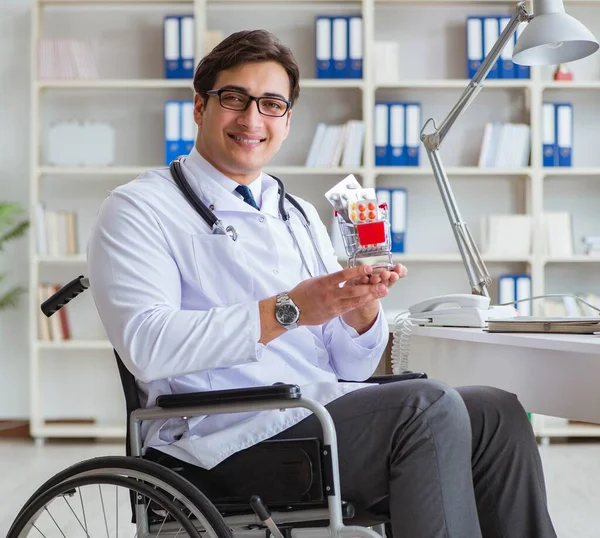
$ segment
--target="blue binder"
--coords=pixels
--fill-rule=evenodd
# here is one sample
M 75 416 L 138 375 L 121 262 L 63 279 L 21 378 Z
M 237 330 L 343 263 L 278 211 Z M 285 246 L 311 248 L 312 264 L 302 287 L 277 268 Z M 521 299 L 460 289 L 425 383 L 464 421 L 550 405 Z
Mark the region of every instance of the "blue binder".
M 406 166 L 419 166 L 420 162 L 420 147 L 421 143 L 420 139 L 421 121 L 421 107 L 420 103 L 413 102 L 409 103 L 405 103 L 406 125 L 406 135 L 405 139 L 406 145 Z
M 407 191 L 403 188 L 393 188 L 390 193 L 391 203 L 390 228 L 391 234 L 391 251 L 397 253 L 405 253 L 407 221 Z
M 180 101 L 181 109 L 181 134 L 180 149 L 182 154 L 189 154 L 194 146 L 197 132 L 196 125 L 194 119 L 194 112 L 193 101 Z
M 315 23 L 316 68 L 316 78 L 333 78 L 332 52 L 332 21 L 331 17 L 325 16 L 317 16 Z
M 500 57 L 499 78 L 506 79 L 512 79 L 516 78 L 515 69 L 515 65 L 512 60 L 512 56 L 514 51 L 515 38 L 513 33 L 512 39 L 509 39 L 501 53 Z M 500 33 L 502 33 L 508 25 L 512 17 L 500 17 L 499 19 Z
M 176 78 L 180 78 L 180 64 L 181 60 L 180 47 L 180 25 L 178 16 L 165 16 L 163 23 L 163 44 L 164 56 L 165 78 L 169 79 Z
M 483 34 L 483 21 L 482 17 L 468 16 L 466 25 L 467 39 L 467 76 L 470 80 L 475 74 L 481 65 L 484 57 Z
M 558 103 L 555 105 L 556 115 L 556 139 L 558 159 L 558 166 L 564 167 L 568 167 L 572 166 L 573 125 L 573 113 L 572 104 L 568 103 Z
M 165 114 L 164 118 L 165 130 L 165 165 L 169 165 L 172 160 L 183 154 L 182 127 L 182 116 L 181 111 L 182 107 L 180 101 L 167 101 L 165 104 Z
M 180 78 L 187 78 L 192 79 L 194 74 L 195 40 L 195 33 L 194 20 L 193 16 L 183 16 L 179 18 L 180 52 Z
M 375 104 L 374 123 L 375 165 L 378 166 L 384 166 L 389 165 L 389 112 L 389 107 L 387 103 L 383 102 L 378 102 Z
M 494 45 L 497 41 L 499 36 L 499 17 L 483 17 L 483 40 L 484 58 L 489 54 Z M 486 79 L 498 79 L 500 74 L 499 64 L 499 60 L 497 60 L 488 73 Z
M 347 78 L 349 71 L 348 48 L 348 17 L 334 17 L 332 20 L 332 49 L 333 71 L 333 78 L 340 79 Z
M 352 16 L 348 18 L 348 69 L 347 78 L 356 79 L 363 79 L 363 22 L 361 16 Z
M 389 165 L 394 166 L 404 166 L 407 164 L 406 143 L 406 131 L 405 104 L 398 102 L 388 102 L 389 110 L 389 145 L 388 149 L 389 161 Z
M 501 304 L 510 303 L 516 300 L 516 293 L 515 278 L 510 274 L 506 274 L 504 275 L 500 275 L 498 279 L 498 303 Z
M 544 102 L 542 106 L 542 135 L 543 167 L 552 167 L 557 165 L 556 124 L 556 118 L 555 105 L 552 103 Z
M 516 78 L 521 79 L 530 79 L 530 67 L 523 65 L 515 64 Z M 515 43 L 517 42 L 522 32 L 528 23 L 523 22 L 519 24 L 515 33 Z
M 531 276 L 527 274 L 504 274 L 499 277 L 498 282 L 498 303 L 503 304 L 531 297 Z M 515 308 L 519 311 L 519 315 L 531 315 L 531 302 L 527 301 L 519 303 L 514 303 Z

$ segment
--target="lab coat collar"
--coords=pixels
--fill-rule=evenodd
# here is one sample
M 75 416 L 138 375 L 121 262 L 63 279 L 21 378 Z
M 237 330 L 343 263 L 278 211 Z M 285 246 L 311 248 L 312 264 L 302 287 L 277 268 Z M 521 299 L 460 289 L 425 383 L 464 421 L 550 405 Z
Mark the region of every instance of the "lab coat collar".
M 239 184 L 219 171 L 198 153 L 195 146 L 183 162 L 184 168 L 188 172 L 187 177 L 194 190 L 208 206 L 214 206 L 214 211 L 226 211 L 255 212 L 256 210 L 246 203 L 234 191 Z M 250 183 L 249 187 L 256 200 L 262 200 L 261 212 L 272 214 L 271 202 L 265 203 L 266 199 L 271 199 L 271 181 L 275 186 L 275 196 L 277 192 L 277 185 L 275 181 L 262 172 L 257 179 Z M 277 203 L 275 203 L 275 215 L 277 215 Z

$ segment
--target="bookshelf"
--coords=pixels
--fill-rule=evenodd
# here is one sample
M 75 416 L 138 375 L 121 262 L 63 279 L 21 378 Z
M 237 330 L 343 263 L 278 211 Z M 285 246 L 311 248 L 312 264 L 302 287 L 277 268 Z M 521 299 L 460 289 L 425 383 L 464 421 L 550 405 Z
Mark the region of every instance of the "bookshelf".
M 60 182 L 70 200 L 74 192 L 95 197 L 96 208 L 109 188 L 130 180 L 146 170 L 162 166 L 162 104 L 166 99 L 190 98 L 191 81 L 162 79 L 162 16 L 173 13 L 194 13 L 196 25 L 196 58 L 202 57 L 202 37 L 208 28 L 229 33 L 245 27 L 264 27 L 282 38 L 297 55 L 301 72 L 301 93 L 289 138 L 267 172 L 285 179 L 289 190 L 314 202 L 325 223 L 330 223 L 330 209 L 322 194 L 350 172 L 366 186 L 405 186 L 409 193 L 409 227 L 414 236 L 406 254 L 395 254 L 394 259 L 409 266 L 411 280 L 408 286 L 397 286 L 383 304 L 396 312 L 431 295 L 468 291 L 468 282 L 428 163 L 422 150 L 420 167 L 374 167 L 373 110 L 377 99 L 421 100 L 424 122 L 429 116 L 441 121 L 465 86 L 464 23 L 467 15 L 511 13 L 517 3 L 511 0 L 353 0 L 343 1 L 301 0 L 34 0 L 32 9 L 30 205 L 34 206 Z M 597 54 L 581 65 L 573 82 L 553 82 L 547 70 L 533 68 L 530 80 L 489 80 L 471 107 L 464 113 L 440 151 L 463 216 L 479 244 L 478 219 L 491 212 L 526 213 L 538 219 L 544 210 L 550 182 L 572 182 L 574 190 L 600 179 L 600 160 L 575 158 L 573 169 L 544 169 L 541 165 L 541 105 L 544 99 L 567 96 L 576 106 L 576 119 L 586 113 L 588 104 L 578 112 L 578 99 L 592 99 L 600 89 L 600 58 Z M 96 330 L 82 330 L 86 337 L 62 342 L 38 342 L 36 286 L 46 277 L 67 281 L 85 271 L 85 253 L 68 256 L 39 256 L 31 233 L 30 249 L 31 435 L 37 439 L 52 437 L 120 437 L 124 435 L 124 412 L 94 424 L 46 425 L 45 362 L 48 356 L 75 356 L 84 364 L 89 355 L 104 357 L 82 367 L 78 375 L 93 376 L 98 365 L 111 371 L 114 383 L 105 389 L 110 397 L 122 398 L 109 342 L 103 339 L 90 297 L 76 316 Z M 114 166 L 83 167 L 49 166 L 44 158 L 47 125 L 56 117 L 80 116 L 112 119 L 128 133 L 142 133 L 143 144 L 130 143 L 119 153 Z M 314 79 L 314 17 L 321 13 L 362 14 L 364 29 L 363 80 Z M 533 294 L 577 292 L 578 271 L 595 272 L 597 259 L 578 254 L 566 260 L 544 256 L 538 227 L 531 257 L 485 257 L 493 278 L 508 272 L 529 272 L 532 276 Z M 40 80 L 37 76 L 36 40 L 45 35 L 96 39 L 100 76 L 99 80 Z M 317 122 L 324 118 L 328 124 L 361 118 L 365 123 L 363 163 L 360 167 L 308 168 L 303 165 Z M 531 165 L 523 168 L 478 168 L 476 158 L 486 120 L 510 121 L 514 117 L 531 125 Z M 391 83 L 375 82 L 372 63 L 374 38 L 399 40 L 401 51 L 410 50 L 410 58 L 403 57 L 402 80 Z M 600 37 L 600 0 L 564 0 L 567 8 Z M 539 420 L 535 426 L 538 436 L 600 435 L 600 427 L 545 427 Z M 80 227 L 82 249 L 95 212 L 90 201 L 82 205 L 89 214 Z M 566 286 L 559 290 L 554 273 L 558 266 L 560 275 L 567 274 Z M 114 62 L 118 40 L 123 40 L 123 62 Z M 419 32 L 428 23 L 442 32 Z M 600 281 L 593 280 L 596 292 L 600 295 Z M 74 372 L 69 374 L 68 382 L 77 382 Z M 62 408 L 70 406 L 66 396 Z

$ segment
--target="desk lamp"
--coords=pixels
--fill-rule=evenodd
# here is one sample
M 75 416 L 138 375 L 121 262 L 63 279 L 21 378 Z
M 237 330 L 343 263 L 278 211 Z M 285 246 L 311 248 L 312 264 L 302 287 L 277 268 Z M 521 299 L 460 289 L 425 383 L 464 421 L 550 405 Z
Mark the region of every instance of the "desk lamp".
M 562 0 L 533 0 L 533 15 L 528 14 L 523 2 L 518 2 L 515 13 L 478 69 L 459 99 L 438 128 L 434 120 L 430 119 L 425 123 L 421 132 L 421 140 L 426 150 L 469 280 L 472 295 L 480 296 L 479 307 L 482 321 L 493 318 L 515 316 L 514 310 L 500 307 L 489 307 L 489 295 L 488 290 L 492 280 L 471 235 L 466 223 L 462 219 L 439 154 L 439 148 L 453 125 L 460 115 L 472 102 L 483 87 L 483 81 L 517 28 L 522 21 L 528 23 L 515 45 L 512 58 L 514 63 L 532 66 L 566 63 L 589 56 L 598 50 L 599 44 L 589 30 L 574 18 L 566 14 Z M 424 132 L 431 121 L 434 131 L 430 133 Z

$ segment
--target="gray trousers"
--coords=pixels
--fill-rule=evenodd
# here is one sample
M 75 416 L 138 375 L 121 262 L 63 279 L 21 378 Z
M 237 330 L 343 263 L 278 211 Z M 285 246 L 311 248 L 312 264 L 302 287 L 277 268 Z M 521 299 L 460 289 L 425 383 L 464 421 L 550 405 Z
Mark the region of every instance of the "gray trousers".
M 533 432 L 524 410 L 514 395 L 491 387 L 465 387 L 454 389 L 438 381 L 422 379 L 369 387 L 352 392 L 326 405 L 337 429 L 342 498 L 368 508 L 371 512 L 390 516 L 394 536 L 398 538 L 543 538 L 556 537 L 548 512 L 542 467 Z M 278 435 L 280 439 L 321 436 L 321 425 L 313 415 Z

